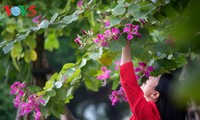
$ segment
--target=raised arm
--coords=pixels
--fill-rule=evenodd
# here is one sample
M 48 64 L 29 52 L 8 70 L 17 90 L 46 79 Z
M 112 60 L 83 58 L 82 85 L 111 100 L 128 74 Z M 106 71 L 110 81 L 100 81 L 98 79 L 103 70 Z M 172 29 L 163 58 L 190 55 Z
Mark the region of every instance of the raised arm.
M 130 47 L 130 41 L 127 41 L 126 46 L 122 48 L 122 53 L 120 66 L 121 65 L 125 64 L 123 63 L 131 62 L 132 61 Z

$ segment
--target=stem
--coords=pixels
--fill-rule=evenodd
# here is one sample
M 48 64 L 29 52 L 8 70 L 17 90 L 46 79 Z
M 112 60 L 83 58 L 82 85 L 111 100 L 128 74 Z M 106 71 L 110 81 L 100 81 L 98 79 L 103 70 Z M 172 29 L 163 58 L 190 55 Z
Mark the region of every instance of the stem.
M 16 115 L 15 120 L 20 120 L 20 106 L 17 110 L 17 114 Z

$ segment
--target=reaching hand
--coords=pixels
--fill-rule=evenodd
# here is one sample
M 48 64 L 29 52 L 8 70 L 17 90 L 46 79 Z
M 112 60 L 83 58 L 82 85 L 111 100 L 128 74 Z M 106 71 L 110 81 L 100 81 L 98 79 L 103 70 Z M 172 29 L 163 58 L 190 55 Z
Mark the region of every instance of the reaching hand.
M 127 41 L 126 46 L 122 48 L 121 62 L 120 65 L 122 65 L 127 62 L 131 62 L 132 61 L 130 47 L 130 41 Z

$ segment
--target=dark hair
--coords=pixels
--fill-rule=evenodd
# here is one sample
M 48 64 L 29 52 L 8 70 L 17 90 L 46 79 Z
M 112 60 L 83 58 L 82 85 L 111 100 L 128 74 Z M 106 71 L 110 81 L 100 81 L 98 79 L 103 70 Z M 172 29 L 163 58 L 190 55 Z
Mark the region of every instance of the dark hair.
M 187 116 L 186 107 L 186 106 L 182 108 L 182 107 L 179 106 L 179 108 L 173 101 L 171 95 L 172 94 L 171 87 L 175 79 L 174 75 L 169 73 L 166 73 L 162 74 L 159 81 L 157 86 L 155 88 L 160 94 L 160 95 L 157 101 L 156 100 L 156 105 L 160 113 L 161 120 L 185 120 L 186 116 Z

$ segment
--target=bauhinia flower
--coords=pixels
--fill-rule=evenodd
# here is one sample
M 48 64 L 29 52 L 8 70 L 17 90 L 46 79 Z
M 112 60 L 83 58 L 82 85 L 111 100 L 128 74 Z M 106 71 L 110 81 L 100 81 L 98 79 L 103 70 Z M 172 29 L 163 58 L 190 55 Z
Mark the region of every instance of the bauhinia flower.
M 13 103 L 15 108 L 18 108 L 21 104 L 22 103 L 21 100 L 21 96 L 18 96 L 18 94 L 15 98 L 14 100 L 13 98 Z
M 17 81 L 18 82 L 16 82 L 12 85 L 11 86 L 11 90 L 10 94 L 12 94 L 16 95 L 15 99 L 13 99 L 13 101 L 14 107 L 19 109 L 20 110 L 19 113 L 20 116 L 23 116 L 33 111 L 34 113 L 35 120 L 40 120 L 41 114 L 40 109 L 40 105 L 45 103 L 45 102 L 42 98 L 42 96 L 38 96 L 35 94 L 31 94 L 30 96 L 28 92 L 24 93 L 23 89 L 25 88 L 25 84 L 23 83 L 21 83 Z
M 17 95 L 15 94 L 22 96 L 24 95 L 24 93 L 22 89 L 26 86 L 25 85 L 24 83 L 21 83 L 17 81 L 16 83 L 15 81 L 15 83 L 11 85 L 11 89 L 10 94 Z
M 109 79 L 110 78 L 110 74 L 111 70 L 107 69 L 106 67 L 102 67 L 101 70 L 102 70 L 102 74 L 98 75 L 97 78 L 97 79 L 102 81 L 103 84 L 101 85 L 104 86 L 106 85 L 106 79 Z
M 40 111 L 36 111 L 34 114 L 35 120 L 40 120 L 41 114 L 41 112 Z
M 118 101 L 122 102 L 123 101 L 127 101 L 127 99 L 124 92 L 122 85 L 118 91 L 116 90 L 115 89 L 109 97 L 112 102 L 112 105 L 115 105 Z
M 145 25 L 146 21 L 145 23 L 145 20 L 144 20 L 140 18 L 141 19 L 139 19 L 142 24 Z
M 139 36 L 140 36 L 142 35 L 138 33 L 139 25 L 135 25 L 129 23 L 125 25 L 127 26 L 123 29 L 123 33 L 127 33 L 128 35 L 127 34 L 127 39 L 130 40 L 134 38 L 134 35 Z
M 105 34 L 97 34 L 97 37 L 94 41 L 94 43 L 99 44 L 103 47 L 106 47 L 110 45 L 108 44 L 104 35 Z
M 115 63 L 116 67 L 115 65 L 115 70 L 118 71 L 119 69 L 121 60 L 117 60 Z
M 120 34 L 120 30 L 116 28 L 112 28 L 111 31 L 108 29 L 104 32 L 106 38 L 108 39 L 112 39 L 113 37 L 114 40 L 118 40 L 119 36 L 118 35 Z
M 107 27 L 111 26 L 110 25 L 110 21 L 106 20 L 104 22 L 104 26 Z
M 135 68 L 135 72 L 138 73 L 139 72 L 143 74 L 147 77 L 151 76 L 150 75 L 150 71 L 151 72 L 155 69 L 151 66 L 147 66 L 146 63 L 142 62 L 139 62 L 139 67 Z
M 32 19 L 32 22 L 39 24 L 40 23 L 42 19 L 42 15 L 39 15 L 35 17 Z
M 75 37 L 75 40 L 74 40 L 80 47 L 82 44 L 82 43 L 80 39 L 81 38 L 78 34 L 76 39 Z
M 77 4 L 79 8 L 83 5 L 83 0 L 79 0 Z

